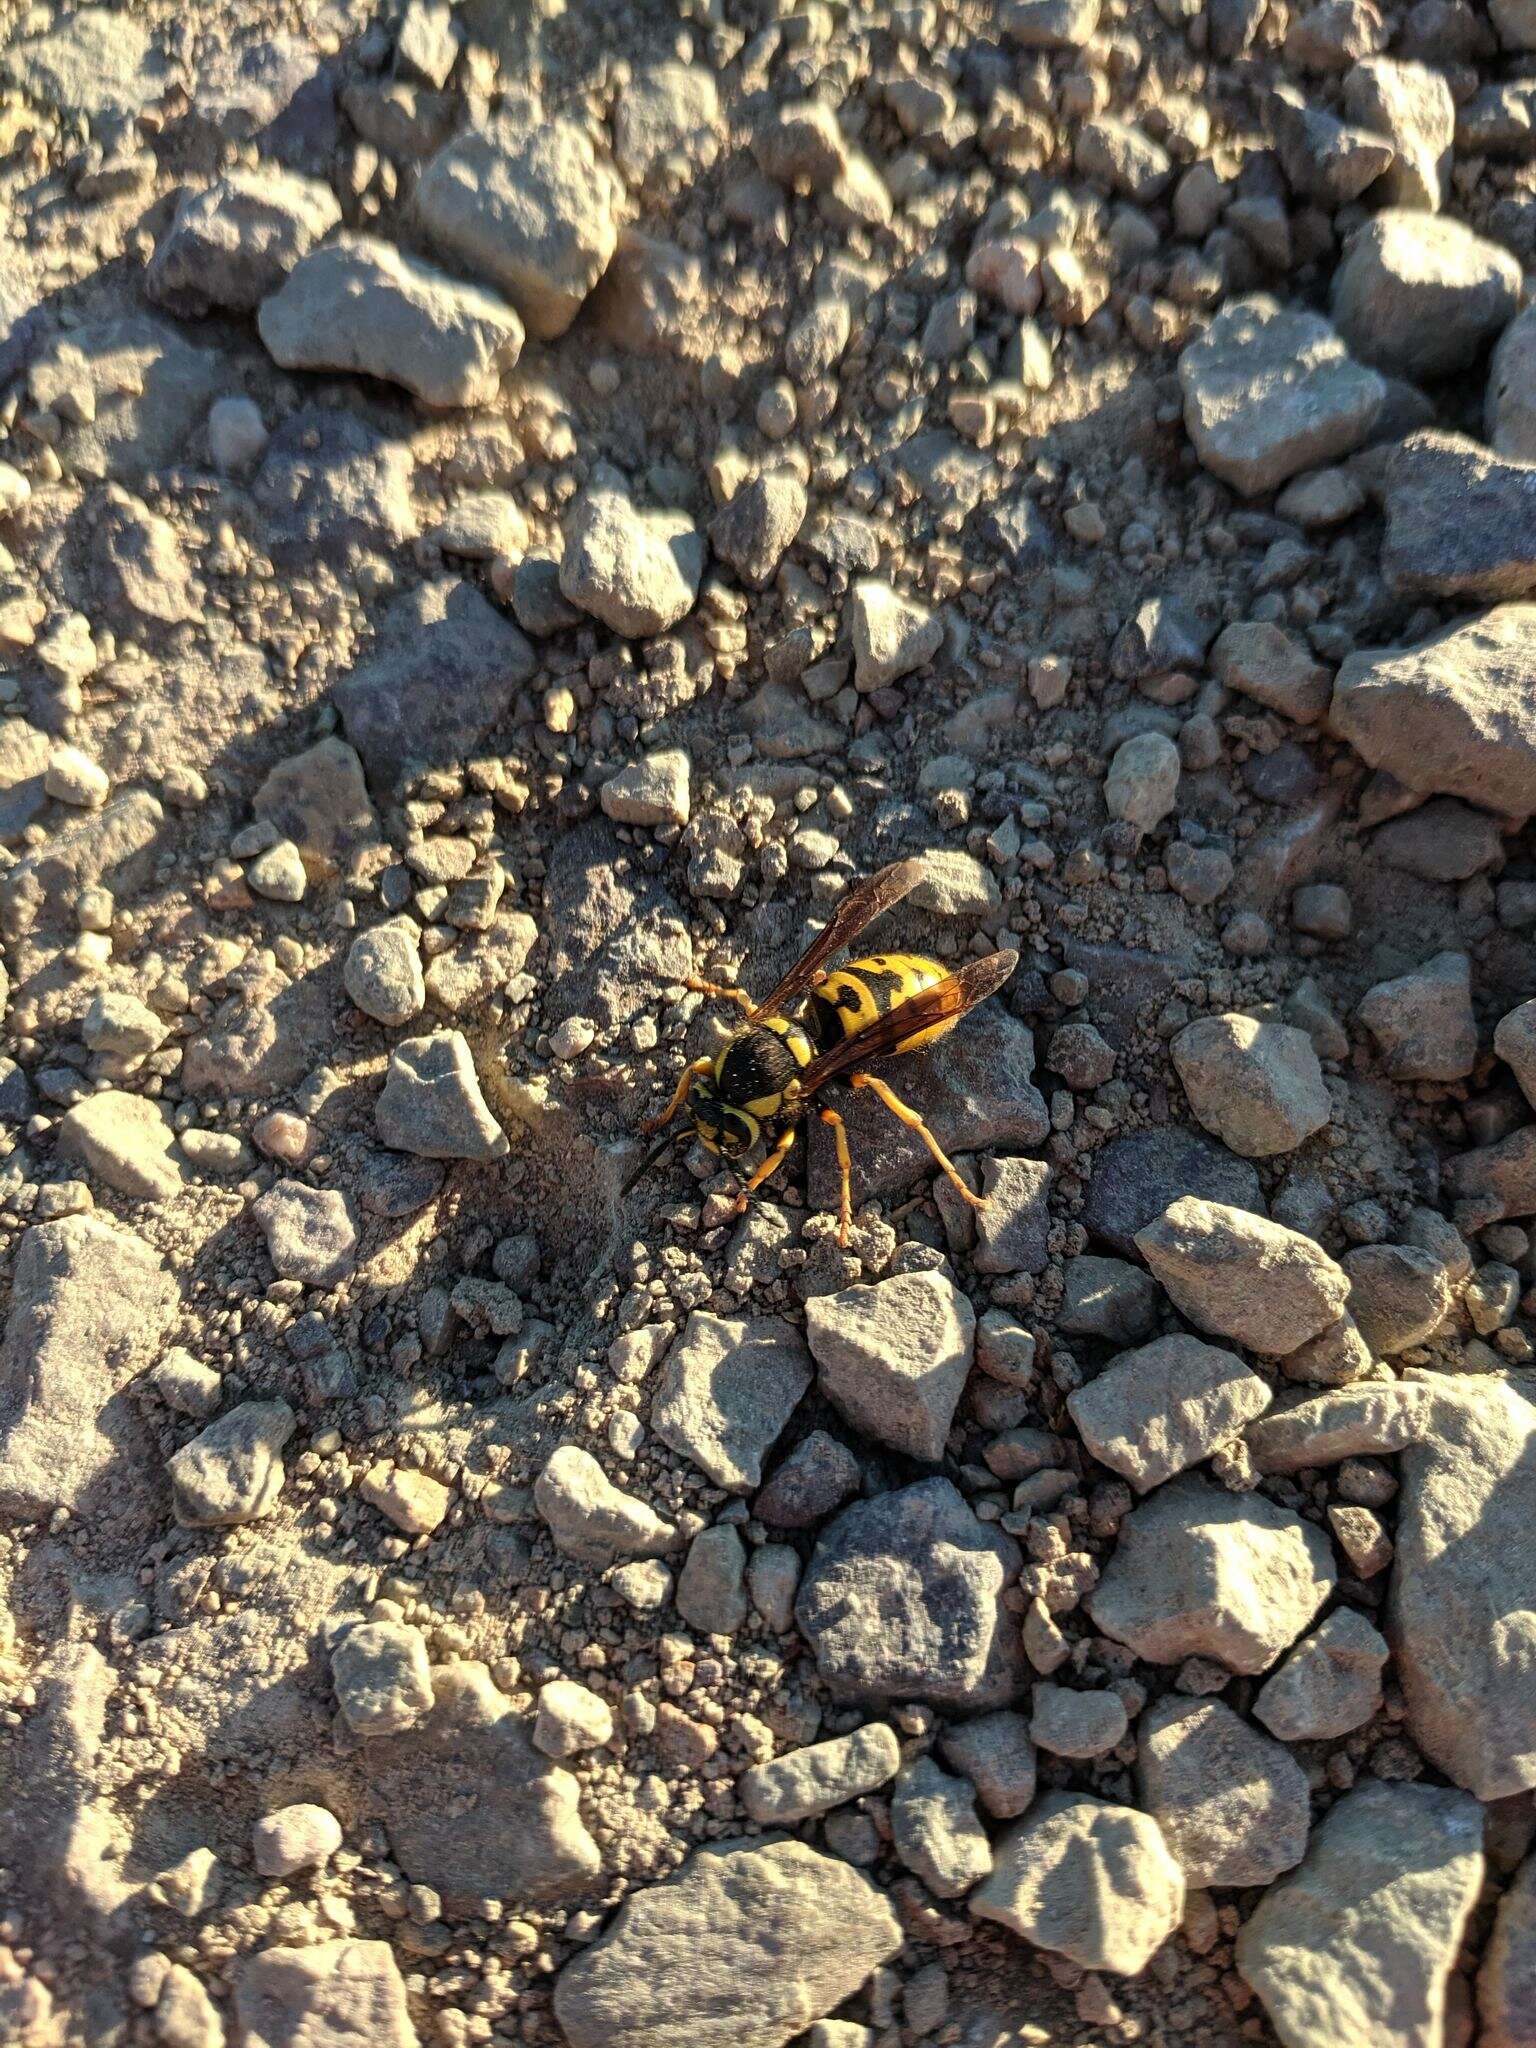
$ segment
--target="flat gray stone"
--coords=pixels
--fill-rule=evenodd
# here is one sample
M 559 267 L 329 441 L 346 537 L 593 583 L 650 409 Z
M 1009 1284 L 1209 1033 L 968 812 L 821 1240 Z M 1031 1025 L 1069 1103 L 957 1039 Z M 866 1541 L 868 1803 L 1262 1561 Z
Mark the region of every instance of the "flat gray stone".
M 380 1806 L 394 1859 L 413 1883 L 431 1885 L 452 1911 L 470 1912 L 479 1898 L 553 1901 L 584 1889 L 600 1873 L 602 1858 L 580 1815 L 578 1779 L 533 1748 L 529 1723 L 516 1713 L 482 1664 L 465 1659 L 432 1667 L 433 1705 L 417 1723 L 399 1733 L 378 1735 L 366 1744 L 362 1762 Z
M 736 1319 L 695 1311 L 669 1351 L 658 1374 L 650 1419 L 652 1431 L 673 1449 L 693 1460 L 716 1485 L 735 1493 L 753 1492 L 761 1483 L 763 1463 L 812 1380 L 812 1364 L 803 1338 L 794 1326 L 778 1318 Z
M 109 1522 L 112 1492 L 119 1515 L 142 1498 L 142 1486 L 124 1483 L 155 1464 L 137 1404 L 124 1393 L 129 1381 L 151 1361 L 172 1317 L 178 1294 L 157 1253 L 129 1230 L 88 1212 L 36 1225 L 24 1231 L 12 1256 L 10 1309 L 0 1356 L 0 1518 L 41 1521 L 59 1507 L 79 1512 L 104 1481 L 109 1500 L 93 1518 Z
M 1386 383 L 1376 371 L 1354 360 L 1336 331 L 1317 314 L 1281 308 L 1274 299 L 1259 295 L 1227 305 L 1178 359 L 1186 428 L 1203 466 L 1246 496 L 1273 490 L 1292 476 L 1349 452 L 1366 440 L 1386 399 Z
M 885 1722 L 871 1722 L 851 1733 L 808 1746 L 749 1769 L 737 1780 L 737 1793 L 748 1816 L 763 1825 L 788 1827 L 878 1789 L 896 1775 L 901 1763 L 900 1746 L 894 1731 Z
M 1176 1125 L 1117 1136 L 1093 1156 L 1091 1176 L 1082 1217 L 1090 1232 L 1128 1259 L 1137 1257 L 1136 1234 L 1156 1221 L 1174 1199 L 1186 1194 L 1260 1215 L 1265 1210 L 1257 1171 L 1249 1164 L 1196 1130 Z
M 1017 1545 L 993 1525 L 981 1524 L 950 1480 L 934 1477 L 848 1507 L 821 1532 L 801 1583 L 795 1615 L 824 1679 L 838 1696 L 876 1701 L 919 1699 L 965 1711 L 1006 1705 L 1018 1689 L 1023 1664 L 1016 1626 L 1001 1598 L 1022 1562 Z
M 903 1945 L 899 1925 L 881 1893 L 852 1866 L 799 1841 L 730 1841 L 698 1849 L 669 1881 L 633 1891 L 601 1938 L 566 1964 L 555 1985 L 554 2012 L 570 2048 L 613 2048 L 621 2040 L 640 2048 L 699 2048 L 713 2038 L 734 2048 L 782 2048 L 858 1989 Z
M 586 130 L 570 119 L 514 103 L 507 111 L 454 137 L 427 165 L 416 191 L 415 210 L 428 241 L 504 291 L 536 338 L 549 341 L 565 331 L 602 274 L 615 249 L 620 188 L 616 177 L 597 157 Z
M 258 171 L 233 170 L 205 190 L 185 196 L 158 244 L 143 277 L 146 295 L 181 317 L 195 317 L 216 310 L 248 314 L 280 286 L 293 266 L 341 220 L 341 207 L 329 185 L 267 163 Z
M 284 368 L 357 372 L 401 385 L 426 405 L 438 409 L 487 405 L 499 395 L 502 376 L 517 364 L 524 338 L 522 322 L 508 304 L 486 288 L 461 281 L 377 238 L 345 234 L 299 260 L 279 290 L 262 301 L 257 322 L 262 342 Z
M 1191 1888 L 1264 1886 L 1303 1859 L 1310 1826 L 1310 1794 L 1305 1773 L 1281 1744 L 1256 1730 L 1222 1702 L 1168 1696 L 1147 1710 L 1137 1724 L 1138 1786 L 1143 1804 L 1158 1823 Z
M 1196 1020 L 1177 1034 L 1169 1050 L 1197 1120 L 1236 1153 L 1246 1157 L 1269 1157 L 1292 1150 L 1331 1121 L 1332 1103 L 1315 1051 L 1306 1034 L 1290 1026 L 1233 1012 Z
M 1393 590 L 1409 595 L 1487 602 L 1527 596 L 1536 588 L 1536 462 L 1504 460 L 1464 435 L 1426 429 L 1408 436 L 1394 451 L 1386 472 L 1384 504 L 1388 524 L 1382 556 L 1382 570 Z
M 389 605 L 370 654 L 332 692 L 347 736 L 362 759 L 372 786 L 382 794 L 392 793 L 413 765 L 431 767 L 460 761 L 474 754 L 490 733 L 510 713 L 519 687 L 533 676 L 534 650 L 519 630 L 471 584 L 447 577 L 412 589 Z
M 1142 1493 L 1209 1456 L 1270 1404 L 1270 1390 L 1264 1380 L 1231 1351 L 1209 1345 L 1186 1333 L 1175 1333 L 1119 1356 L 1100 1374 L 1068 1396 L 1069 1409 L 1092 1456 L 1126 1478 Z
M 1484 1800 L 1502 1799 L 1536 1786 L 1536 1698 L 1529 1675 L 1536 1657 L 1536 1539 L 1527 1509 L 1528 1478 L 1536 1459 L 1536 1407 L 1513 1383 L 1494 1379 L 1452 1380 L 1436 1400 L 1432 1427 L 1402 1449 L 1402 1489 L 1386 1625 L 1407 1710 L 1407 1730 L 1437 1769 Z
M 891 1795 L 890 1808 L 893 1846 L 900 1861 L 918 1877 L 934 1898 L 958 1899 L 991 1872 L 992 1848 L 975 1811 L 975 1790 L 965 1778 L 951 1776 L 926 1754 L 901 1768 Z
M 1316 1830 L 1302 1867 L 1268 1891 L 1239 1934 L 1235 1954 L 1238 1970 L 1260 1996 L 1284 2048 L 1309 2048 L 1347 2040 L 1355 2048 L 1441 2048 L 1446 2038 L 1448 1980 L 1483 1879 L 1482 1812 L 1466 1794 L 1426 1784 L 1389 1783 L 1368 1779 L 1338 1801 Z
M 641 508 L 617 484 L 593 482 L 579 495 L 566 519 L 559 581 L 561 593 L 569 602 L 627 638 L 658 636 L 679 622 L 694 605 L 708 552 L 701 536 L 686 513 Z
M 1047 1793 L 997 1844 L 994 1872 L 969 1898 L 969 1909 L 977 1918 L 999 1923 L 1029 1942 L 1088 1969 L 1136 1976 L 1177 1926 L 1184 1911 L 1185 1881 L 1155 1820 L 1132 1809 L 1080 1793 Z
M 486 1161 L 507 1155 L 509 1140 L 485 1104 L 467 1042 L 459 1031 L 443 1031 L 402 1041 L 393 1049 L 385 1082 L 376 1105 L 375 1122 L 379 1139 L 386 1145 L 418 1157 Z
M 970 1370 L 974 1350 L 975 1316 L 970 1304 L 951 1281 L 935 1273 L 898 1274 L 873 1286 L 858 1286 L 813 1298 L 806 1306 L 806 1336 L 817 1365 L 820 1390 L 853 1425 L 875 1441 L 913 1457 L 936 1463 L 943 1455 L 949 1428 Z
M 1190 1656 L 1210 1657 L 1245 1675 L 1266 1670 L 1311 1621 L 1334 1589 L 1335 1569 L 1331 1544 L 1319 1528 L 1256 1493 L 1234 1495 L 1188 1474 L 1164 1486 L 1139 1505 L 1121 1525 L 1117 1545 L 1100 1580 L 1083 1603 L 1099 1629 L 1153 1663 L 1175 1664 Z
M 417 2036 L 410 2017 L 405 1985 L 388 1942 L 346 1938 L 297 1947 L 272 1945 L 242 1963 L 235 1986 L 235 2008 L 245 2048 L 335 2048 L 344 2041 L 365 2039 L 379 2048 L 417 2048 Z
M 335 1287 L 355 1269 L 357 1240 L 356 1220 L 348 1196 L 339 1189 L 319 1189 L 291 1178 L 275 1182 L 252 1206 L 252 1216 L 264 1234 L 272 1263 L 280 1278 L 299 1280 L 311 1286 Z
M 657 1556 L 679 1546 L 679 1531 L 646 1503 L 614 1486 L 594 1457 L 577 1445 L 562 1445 L 550 1455 L 534 1484 L 534 1503 L 560 1550 L 586 1564 L 607 1565 L 624 1558 Z

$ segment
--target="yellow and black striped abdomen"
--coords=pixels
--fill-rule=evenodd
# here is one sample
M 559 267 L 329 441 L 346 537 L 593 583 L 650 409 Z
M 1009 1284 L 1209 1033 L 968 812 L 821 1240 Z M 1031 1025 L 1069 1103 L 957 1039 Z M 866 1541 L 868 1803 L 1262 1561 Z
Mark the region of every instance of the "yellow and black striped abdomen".
M 950 970 L 935 960 L 917 954 L 885 953 L 851 961 L 830 973 L 816 988 L 810 1000 L 810 1026 L 820 1049 L 827 1050 L 843 1040 L 855 1038 L 877 1020 L 927 988 L 947 979 Z M 956 1018 L 947 1018 L 899 1042 L 892 1051 L 905 1054 L 935 1041 L 953 1028 Z

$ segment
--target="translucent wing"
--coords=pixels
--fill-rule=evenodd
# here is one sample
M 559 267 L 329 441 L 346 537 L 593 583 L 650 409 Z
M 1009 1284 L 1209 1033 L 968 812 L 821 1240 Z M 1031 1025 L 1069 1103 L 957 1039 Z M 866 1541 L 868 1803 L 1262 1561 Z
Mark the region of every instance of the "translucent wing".
M 808 1097 L 826 1082 L 853 1067 L 880 1058 L 910 1036 L 948 1020 L 957 1020 L 1003 985 L 1015 969 L 1019 956 L 1016 951 L 1002 951 L 970 962 L 954 974 L 920 992 L 811 1062 L 801 1074 L 801 1094 Z
M 806 992 L 821 967 L 831 956 L 847 947 L 878 917 L 911 892 L 921 878 L 924 867 L 919 859 L 909 859 L 891 864 L 845 894 L 829 922 L 802 957 L 751 1016 L 748 1023 L 779 1013 Z

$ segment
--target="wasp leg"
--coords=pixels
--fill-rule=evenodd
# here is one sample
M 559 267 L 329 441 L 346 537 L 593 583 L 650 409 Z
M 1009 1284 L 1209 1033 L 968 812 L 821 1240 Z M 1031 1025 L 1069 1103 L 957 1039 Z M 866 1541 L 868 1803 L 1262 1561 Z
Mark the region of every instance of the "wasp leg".
M 832 1108 L 822 1107 L 818 1113 L 821 1121 L 832 1128 L 840 1177 L 839 1221 L 838 1240 L 840 1247 L 846 1247 L 851 1229 L 851 1159 L 845 1124 L 840 1115 Z
M 919 1134 L 935 1161 L 970 1207 L 980 1210 L 987 1206 L 986 1198 L 978 1195 L 967 1185 L 919 1114 L 897 1097 L 887 1084 L 868 1073 L 856 1072 L 849 1077 L 853 1088 L 869 1088 L 891 1113 L 905 1125 Z
M 747 1014 L 752 1014 L 758 1006 L 748 993 L 740 989 L 721 985 L 698 976 L 689 976 L 684 983 L 687 988 L 714 998 L 735 1003 Z
M 744 1184 L 734 1204 L 733 1214 L 742 1214 L 747 1207 L 750 1196 L 782 1166 L 794 1142 L 795 1132 L 792 1125 L 781 1136 L 772 1150 Z
M 670 1102 L 664 1111 L 643 1121 L 639 1127 L 642 1133 L 648 1133 L 661 1128 L 673 1119 L 682 1107 L 692 1082 L 696 1077 L 709 1069 L 712 1063 L 708 1057 L 701 1057 L 686 1067 L 681 1074 Z

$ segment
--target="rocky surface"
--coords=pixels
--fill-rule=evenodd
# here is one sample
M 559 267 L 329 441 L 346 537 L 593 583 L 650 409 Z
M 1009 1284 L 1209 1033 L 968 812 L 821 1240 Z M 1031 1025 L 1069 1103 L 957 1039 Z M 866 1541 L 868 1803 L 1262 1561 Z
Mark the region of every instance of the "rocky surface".
M 526 2041 L 838 2048 L 1139 2040 L 1176 2048 L 1373 2043 L 1530 2048 L 1533 1615 L 1528 1499 L 1536 1335 L 1536 672 L 1532 665 L 1532 8 L 1344 1 L 765 9 L 346 0 L 322 10 L 36 4 L 0 25 L 0 1870 L 0 2038 L 21 2048 L 517 2048 Z M 711 1153 L 680 1113 L 644 1173 L 641 1130 L 799 958 L 859 877 L 910 858 L 916 886 L 855 942 L 872 1015 L 927 961 L 1016 960 L 1005 984 L 940 1039 L 869 1065 L 904 1107 L 834 1081 L 852 1168 L 844 1233 L 835 1126 L 808 1114 L 772 1179 L 738 1202 L 762 1152 Z M 799 1041 L 750 1039 L 750 1100 L 769 1113 Z

